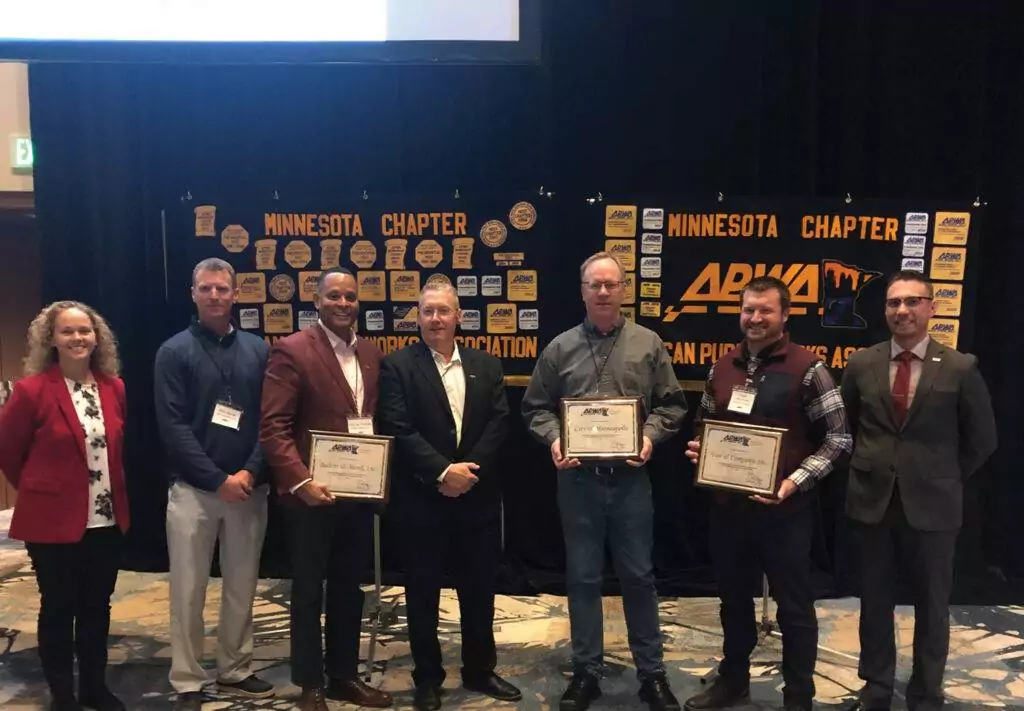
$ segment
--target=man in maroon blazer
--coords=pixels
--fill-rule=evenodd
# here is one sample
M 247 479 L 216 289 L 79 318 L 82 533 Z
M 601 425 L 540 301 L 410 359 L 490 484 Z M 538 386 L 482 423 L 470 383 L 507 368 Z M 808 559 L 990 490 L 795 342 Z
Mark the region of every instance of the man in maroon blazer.
M 372 537 L 372 504 L 335 500 L 324 484 L 312 480 L 309 474 L 310 430 L 369 433 L 377 403 L 381 350 L 355 333 L 359 310 L 356 280 L 346 269 L 330 269 L 321 276 L 315 300 L 319 316 L 319 325 L 281 339 L 271 351 L 263 388 L 260 440 L 285 511 L 292 562 L 291 635 L 292 682 L 302 688 L 301 711 L 328 711 L 324 697 L 369 707 L 386 708 L 393 703 L 390 695 L 363 684 L 357 677 L 363 597 L 360 581 Z M 323 581 L 326 577 L 326 656 L 322 651 L 320 614 L 324 607 Z M 327 671 L 328 683 L 325 689 L 323 669 Z

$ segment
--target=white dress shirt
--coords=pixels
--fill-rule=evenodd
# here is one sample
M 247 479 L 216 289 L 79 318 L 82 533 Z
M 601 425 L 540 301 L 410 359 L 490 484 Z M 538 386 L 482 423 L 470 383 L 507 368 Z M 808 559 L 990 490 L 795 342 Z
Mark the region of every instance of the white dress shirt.
M 357 409 L 357 415 L 362 417 L 363 413 L 365 382 L 361 375 L 360 368 L 356 352 L 357 334 L 353 331 L 349 342 L 345 343 L 339 336 L 323 325 L 322 321 L 317 322 L 326 335 L 335 354 L 344 377 L 352 392 Z
M 889 383 L 891 391 L 894 384 L 898 365 L 895 359 L 904 350 L 911 350 L 916 357 L 909 362 L 911 368 L 907 404 L 908 410 L 912 403 L 921 376 L 924 360 L 931 337 L 927 336 L 911 349 L 903 349 L 892 339 L 891 344 L 891 352 L 889 370 Z
M 458 446 L 461 442 L 466 391 L 466 379 L 459 350 L 456 343 L 450 362 L 445 363 L 444 356 L 430 348 L 430 351 L 443 385 L 456 426 L 456 445 Z M 438 481 L 442 481 L 450 468 L 450 464 L 438 477 Z
M 356 353 L 357 334 L 353 331 L 349 343 L 345 342 L 318 320 L 318 325 L 326 335 L 338 361 L 342 373 L 352 392 L 359 416 L 363 413 L 365 390 L 365 382 L 362 376 L 359 362 Z M 289 489 L 293 495 L 297 490 L 313 479 L 308 478 Z

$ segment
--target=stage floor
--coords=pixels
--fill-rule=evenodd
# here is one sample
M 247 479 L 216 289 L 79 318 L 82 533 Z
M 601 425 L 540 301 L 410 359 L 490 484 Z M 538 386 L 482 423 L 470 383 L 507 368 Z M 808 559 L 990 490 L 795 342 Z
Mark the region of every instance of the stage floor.
M 443 708 L 540 710 L 555 708 L 566 683 L 569 629 L 566 599 L 554 596 L 498 598 L 496 628 L 499 650 L 499 673 L 522 688 L 525 698 L 517 705 L 500 703 L 459 690 L 458 604 L 447 590 L 442 600 L 442 639 L 449 675 Z M 946 685 L 950 708 L 999 707 L 1024 709 L 1024 607 L 956 607 Z M 112 610 L 110 687 L 133 709 L 167 709 L 174 697 L 169 685 L 168 590 L 166 575 L 123 573 L 119 577 Z M 35 630 L 39 596 L 22 544 L 5 538 L 8 511 L 0 514 L 0 707 L 8 711 L 45 710 L 48 698 L 38 665 Z M 700 690 L 703 677 L 713 668 L 721 645 L 717 599 L 663 599 L 661 612 L 671 684 L 680 700 Z M 212 696 L 203 709 L 289 709 L 298 698 L 298 689 L 289 683 L 287 581 L 263 580 L 255 603 L 256 671 L 279 688 L 276 699 L 254 702 Z M 817 705 L 832 707 L 848 702 L 857 688 L 857 599 L 822 601 L 818 606 L 821 647 L 817 669 Z M 386 587 L 382 596 L 389 614 L 377 648 L 373 682 L 396 694 L 396 708 L 412 708 L 411 662 L 405 627 L 402 589 Z M 628 651 L 621 600 L 605 599 L 606 677 L 602 685 L 604 695 L 592 709 L 646 708 L 636 699 L 637 684 Z M 763 708 L 781 706 L 781 642 L 771 635 L 759 645 L 755 658 L 752 706 Z M 913 624 L 912 609 L 900 609 L 898 620 L 900 693 L 908 678 Z M 212 582 L 207 599 L 207 651 L 212 655 L 220 594 L 219 582 Z M 363 650 L 365 659 L 370 629 L 365 628 Z M 329 701 L 334 708 L 355 708 Z M 894 708 L 906 707 L 899 698 Z

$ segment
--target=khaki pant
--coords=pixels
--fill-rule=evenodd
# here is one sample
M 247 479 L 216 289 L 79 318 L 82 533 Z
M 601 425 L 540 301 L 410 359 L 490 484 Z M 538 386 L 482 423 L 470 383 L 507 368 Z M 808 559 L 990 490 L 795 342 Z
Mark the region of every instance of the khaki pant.
M 215 493 L 199 490 L 180 480 L 169 487 L 166 526 L 170 568 L 170 630 L 172 662 L 169 681 L 177 693 L 195 692 L 211 681 L 201 664 L 205 628 L 203 616 L 207 586 L 216 540 L 220 539 L 219 560 L 222 577 L 222 592 L 217 638 L 217 680 L 229 683 L 241 681 L 250 675 L 253 650 L 253 603 L 258 576 L 259 560 L 267 524 L 267 506 L 268 486 L 258 487 L 248 501 L 229 504 L 221 501 Z

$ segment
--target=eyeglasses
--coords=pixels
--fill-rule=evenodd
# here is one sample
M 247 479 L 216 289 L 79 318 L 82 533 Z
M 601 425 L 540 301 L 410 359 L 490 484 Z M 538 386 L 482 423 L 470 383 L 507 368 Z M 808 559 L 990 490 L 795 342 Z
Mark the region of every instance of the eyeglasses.
M 426 318 L 432 318 L 436 315 L 441 318 L 447 318 L 454 314 L 454 310 L 449 307 L 428 307 L 421 310 L 420 314 Z
M 617 290 L 625 283 L 621 281 L 591 281 L 589 282 L 580 282 L 586 287 L 592 291 L 599 292 L 602 288 L 606 288 L 610 293 Z
M 924 302 L 932 300 L 932 297 L 924 296 L 910 296 L 903 298 L 894 298 L 886 299 L 885 303 L 886 309 L 897 310 L 901 305 L 906 305 L 908 309 L 912 309 L 918 306 Z

